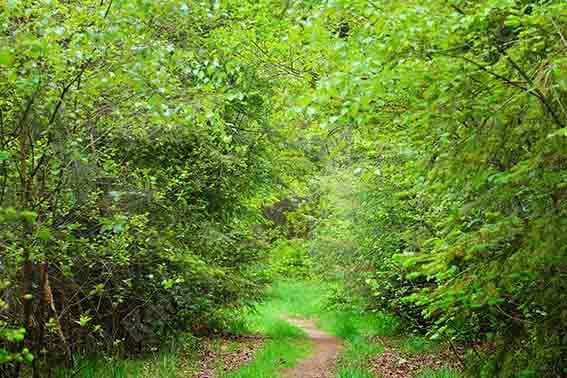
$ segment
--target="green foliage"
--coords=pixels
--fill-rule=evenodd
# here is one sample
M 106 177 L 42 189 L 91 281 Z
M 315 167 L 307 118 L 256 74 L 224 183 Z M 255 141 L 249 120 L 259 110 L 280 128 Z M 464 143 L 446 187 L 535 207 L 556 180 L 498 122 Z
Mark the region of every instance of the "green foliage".
M 186 2 L 181 0 L 152 1 L 17 1 L 8 1 L 0 14 L 0 185 L 0 219 L 0 280 L 20 284 L 6 295 L 2 329 L 27 328 L 25 338 L 35 354 L 46 349 L 42 361 L 79 351 L 112 350 L 120 344 L 134 351 L 157 343 L 170 331 L 212 332 L 227 325 L 227 315 L 258 298 L 270 272 L 265 272 L 267 241 L 289 238 L 309 239 L 308 254 L 316 259 L 318 274 L 342 284 L 333 301 L 344 309 L 394 313 L 407 325 L 437 339 L 489 346 L 488 359 L 471 356 L 471 371 L 488 376 L 560 376 L 566 372 L 567 286 L 563 275 L 567 268 L 566 203 L 567 110 L 566 3 L 560 0 L 455 0 L 447 1 L 387 0 Z M 307 253 L 293 242 L 277 243 L 274 266 L 280 274 L 307 275 Z M 282 227 L 272 225 L 263 217 L 269 205 L 305 197 L 307 203 L 289 212 Z M 12 294 L 23 289 L 22 302 Z
M 15 351 L 19 342 L 10 330 L 26 328 L 25 342 L 36 356 L 35 371 L 52 368 L 52 362 L 95 351 L 112 354 L 139 353 L 156 347 L 173 334 L 187 329 L 195 333 L 221 332 L 237 309 L 257 301 L 266 282 L 266 242 L 256 228 L 263 223 L 262 209 L 296 174 L 284 172 L 284 160 L 291 156 L 309 172 L 310 164 L 300 148 L 290 147 L 281 152 L 279 146 L 285 138 L 287 128 L 278 121 L 281 104 L 273 99 L 277 85 L 236 46 L 249 41 L 249 27 L 253 22 L 254 6 L 232 2 L 220 7 L 177 0 L 160 2 L 74 1 L 8 1 L 0 13 L 0 109 L 0 208 L 7 209 L 0 212 L 0 280 L 18 284 L 4 296 L 10 308 L 2 310 L 2 342 Z M 5 369 L 20 371 L 16 362 Z M 23 289 L 25 304 L 17 297 Z
M 309 26 L 311 33 L 318 33 L 316 47 L 323 58 L 318 68 L 321 79 L 300 101 L 307 118 L 317 123 L 333 143 L 326 173 L 317 190 L 322 191 L 322 218 L 316 230 L 315 250 L 319 250 L 322 264 L 330 276 L 346 281 L 352 293 L 366 297 L 369 308 L 384 309 L 399 315 L 410 326 L 426 331 L 434 338 L 451 339 L 468 344 L 488 344 L 494 349 L 486 354 L 494 361 L 486 376 L 514 377 L 531 370 L 537 376 L 559 376 L 565 371 L 565 282 L 562 277 L 567 261 L 565 253 L 565 159 L 567 144 L 562 131 L 567 123 L 564 89 L 566 4 L 561 1 L 471 1 L 429 2 L 392 0 L 380 2 L 339 1 L 322 5 Z M 347 33 L 336 32 L 339 25 L 346 25 Z
M 4 317 L 0 319 L 0 365 L 10 363 L 31 363 L 34 357 L 28 347 L 22 347 L 22 342 L 25 336 L 26 330 L 13 324 Z M 4 208 L 0 207 L 0 221 L 7 225 L 11 225 L 16 224 L 25 217 L 34 218 L 34 214 L 27 212 L 20 212 L 12 208 Z M 8 293 L 13 290 L 9 281 L 0 279 L 0 292 L 4 293 Z M 5 299 L 0 298 L 0 314 L 9 311 L 9 306 Z M 0 261 L 0 273 L 6 269 L 2 261 Z M 16 348 L 9 348 L 10 345 L 17 345 Z M 0 236 L 4 234 L 0 230 Z M 10 235 L 7 231 L 4 235 Z M 0 241 L 0 248 L 3 246 Z
M 270 263 L 272 270 L 276 277 L 289 279 L 291 278 L 304 279 L 310 276 L 312 269 L 311 259 L 303 241 L 304 240 L 281 240 L 273 243 L 273 247 L 270 252 Z
M 402 341 L 401 345 L 400 343 L 401 350 L 409 354 L 417 354 L 427 352 L 431 350 L 435 345 L 432 341 L 424 337 L 414 336 L 410 336 Z

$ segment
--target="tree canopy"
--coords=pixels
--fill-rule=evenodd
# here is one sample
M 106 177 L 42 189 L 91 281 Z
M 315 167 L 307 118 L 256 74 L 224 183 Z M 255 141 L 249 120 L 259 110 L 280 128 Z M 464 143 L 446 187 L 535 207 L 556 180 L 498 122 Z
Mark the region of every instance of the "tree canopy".
M 567 5 L 562 0 L 305 0 L 190 1 L 186 0 L 6 0 L 0 4 L 0 309 L 0 364 L 14 377 L 30 366 L 36 378 L 50 361 L 72 361 L 75 355 L 121 349 L 139 353 L 184 330 L 203 335 L 222 331 L 238 311 L 262 298 L 263 289 L 275 276 L 288 273 L 341 282 L 343 301 L 354 297 L 365 311 L 385 311 L 397 315 L 410 329 L 465 347 L 470 375 L 486 377 L 557 377 L 567 373 Z

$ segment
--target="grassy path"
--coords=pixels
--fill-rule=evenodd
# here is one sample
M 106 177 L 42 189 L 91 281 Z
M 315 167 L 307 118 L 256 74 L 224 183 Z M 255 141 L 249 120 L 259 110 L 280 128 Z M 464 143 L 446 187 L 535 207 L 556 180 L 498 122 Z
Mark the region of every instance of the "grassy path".
M 56 378 L 234 378 L 457 378 L 458 374 L 446 368 L 442 348 L 423 337 L 402 335 L 399 321 L 394 317 L 379 313 L 365 313 L 343 306 L 332 308 L 326 307 L 331 290 L 322 283 L 311 282 L 281 282 L 274 285 L 266 301 L 253 312 L 244 315 L 244 321 L 232 329 L 235 338 L 199 339 L 189 336 L 150 358 L 137 360 L 121 359 L 86 359 L 77 369 L 60 371 Z M 205 349 L 212 353 L 207 360 L 212 363 L 203 368 L 203 350 L 199 351 L 197 345 L 210 344 Z M 250 354 L 245 342 L 252 337 L 262 341 Z M 243 359 L 243 354 L 250 357 Z
M 235 372 L 224 374 L 219 374 L 219 378 L 274 378 L 279 376 L 282 369 L 293 367 L 310 353 L 312 347 L 305 333 L 299 328 L 292 325 L 285 320 L 276 318 L 273 313 L 260 313 L 255 320 L 259 331 L 270 339 L 263 348 L 258 352 L 254 361 L 244 366 Z
M 379 377 L 390 378 L 459 378 L 453 370 L 442 368 L 427 369 L 436 346 L 428 340 L 421 337 L 399 335 L 400 325 L 396 318 L 380 313 L 366 313 L 326 308 L 325 305 L 329 290 L 321 284 L 313 282 L 280 282 L 274 286 L 268 300 L 248 319 L 252 330 L 268 336 L 271 340 L 259 354 L 256 360 L 226 377 L 251 378 L 369 378 Z M 395 347 L 379 342 L 380 338 L 391 339 Z
M 303 330 L 307 335 L 313 346 L 313 350 L 309 357 L 300 362 L 296 367 L 284 370 L 283 375 L 287 378 L 333 378 L 338 356 L 343 346 L 342 340 L 319 329 L 314 321 L 306 319 L 290 317 L 286 319 L 291 324 Z

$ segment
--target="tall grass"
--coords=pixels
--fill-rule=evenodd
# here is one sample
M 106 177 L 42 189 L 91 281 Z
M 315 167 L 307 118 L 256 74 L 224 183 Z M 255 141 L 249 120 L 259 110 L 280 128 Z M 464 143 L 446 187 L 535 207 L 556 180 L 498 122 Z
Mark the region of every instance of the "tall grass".
M 136 360 L 113 358 L 85 358 L 78 362 L 73 369 L 56 371 L 55 377 L 60 378 L 146 378 L 152 377 L 169 378 L 175 378 L 176 374 L 177 357 L 175 353 L 163 353 L 153 358 L 146 360 Z
M 184 335 L 172 340 L 168 346 L 163 347 L 160 352 L 143 358 L 131 359 L 122 357 L 84 356 L 80 357 L 76 362 L 74 367 L 70 369 L 59 369 L 55 371 L 54 378 L 61 378 L 176 378 L 181 372 L 185 376 L 193 370 L 197 352 L 197 339 L 190 335 Z

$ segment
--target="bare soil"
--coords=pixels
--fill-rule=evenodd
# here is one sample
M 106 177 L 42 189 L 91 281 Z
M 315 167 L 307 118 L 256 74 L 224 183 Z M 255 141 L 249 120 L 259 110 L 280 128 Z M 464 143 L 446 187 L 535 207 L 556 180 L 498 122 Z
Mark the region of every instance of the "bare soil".
M 302 329 L 308 336 L 314 348 L 312 354 L 293 368 L 283 370 L 283 376 L 287 378 L 330 378 L 334 376 L 338 356 L 343 347 L 341 340 L 319 329 L 316 325 L 314 321 L 306 319 L 292 317 L 288 317 L 284 319 Z
M 399 341 L 394 338 L 377 338 L 375 341 L 383 344 L 385 348 L 384 352 L 373 357 L 370 362 L 371 369 L 375 376 L 382 378 L 413 378 L 426 368 L 434 369 L 447 368 L 452 368 L 458 370 L 458 361 L 454 354 L 450 351 L 448 346 L 443 346 L 436 350 L 429 352 L 419 353 L 412 355 L 402 352 L 399 347 Z
M 210 341 L 200 357 L 198 372 L 194 377 L 197 378 L 214 378 L 217 376 L 216 372 L 221 371 L 227 372 L 234 371 L 253 360 L 257 351 L 261 348 L 265 341 L 264 337 L 248 336 L 243 336 L 226 339 L 219 339 Z

